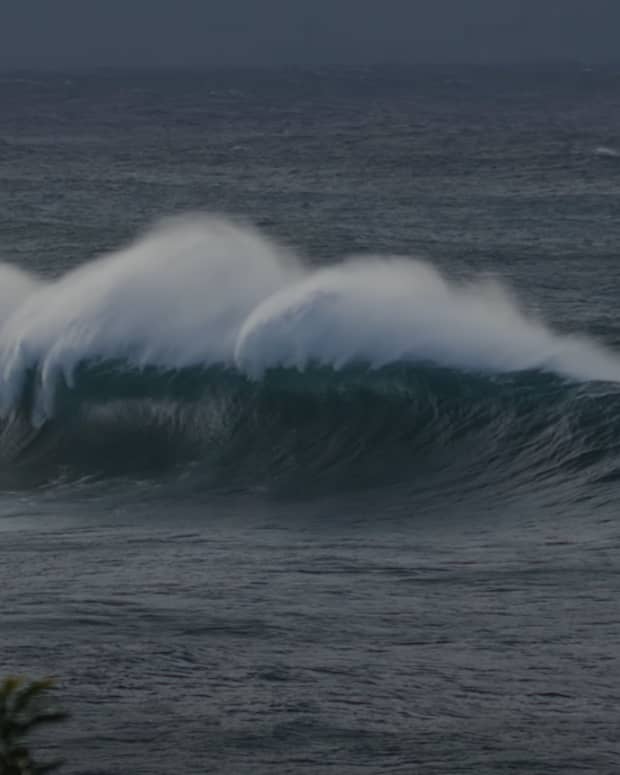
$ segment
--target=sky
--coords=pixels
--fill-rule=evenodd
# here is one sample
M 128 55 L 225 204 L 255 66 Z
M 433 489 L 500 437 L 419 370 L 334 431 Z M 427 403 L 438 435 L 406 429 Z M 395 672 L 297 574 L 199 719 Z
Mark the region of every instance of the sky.
M 523 62 L 546 60 L 574 60 L 594 63 L 620 59 L 620 0 L 0 0 L 0 68 L 120 66 L 183 66 L 301 64 L 369 64 L 385 62 L 427 62 L 452 63 Z

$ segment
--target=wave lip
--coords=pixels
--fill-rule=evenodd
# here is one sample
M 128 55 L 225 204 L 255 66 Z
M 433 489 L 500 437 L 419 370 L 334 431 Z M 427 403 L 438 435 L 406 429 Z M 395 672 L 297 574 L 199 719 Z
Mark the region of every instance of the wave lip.
M 541 321 L 529 318 L 499 284 L 485 280 L 458 283 L 449 281 L 429 264 L 405 258 L 350 258 L 335 266 L 316 268 L 301 263 L 295 255 L 249 228 L 218 218 L 187 217 L 168 220 L 124 250 L 99 258 L 49 283 L 3 266 L 0 270 L 9 291 L 0 294 L 0 411 L 5 417 L 17 411 L 27 412 L 33 425 L 41 425 L 55 414 L 59 386 L 73 386 L 79 365 L 123 362 L 128 369 L 169 371 L 215 366 L 235 370 L 243 377 L 259 380 L 275 368 L 307 369 L 320 366 L 338 370 L 358 363 L 376 369 L 395 364 L 430 364 L 465 371 L 497 374 L 541 370 L 577 380 L 620 382 L 620 358 L 586 338 L 556 334 Z
M 369 259 L 348 260 L 339 266 L 315 271 L 300 282 L 269 297 L 252 312 L 240 330 L 235 353 L 236 363 L 242 371 L 256 377 L 277 366 L 304 368 L 313 363 L 338 368 L 358 360 L 376 367 L 397 362 L 429 362 L 453 368 L 500 373 L 537 369 L 551 371 L 573 379 L 620 381 L 620 359 L 584 338 L 556 335 L 540 322 L 529 319 L 498 284 L 487 280 L 463 285 L 448 282 L 429 265 L 408 259 Z
M 239 327 L 256 304 L 292 280 L 298 272 L 295 259 L 250 228 L 240 228 L 219 218 L 184 218 L 167 221 L 127 249 L 96 260 L 42 286 L 8 315 L 0 331 L 0 408 L 5 414 L 19 403 L 28 371 L 37 372 L 35 411 L 37 422 L 52 414 L 55 387 L 60 379 L 71 385 L 75 368 L 86 361 L 123 359 L 138 367 L 155 366 L 170 368 L 230 361 Z

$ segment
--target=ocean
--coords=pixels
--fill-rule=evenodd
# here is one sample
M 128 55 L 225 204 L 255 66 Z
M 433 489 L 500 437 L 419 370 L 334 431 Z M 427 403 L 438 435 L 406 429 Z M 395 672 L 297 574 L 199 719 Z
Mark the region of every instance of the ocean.
M 85 775 L 195 773 L 528 773 L 617 773 L 620 769 L 620 315 L 620 68 L 548 67 L 403 67 L 3 74 L 0 85 L 0 675 L 55 676 L 57 698 L 72 718 L 38 741 L 66 758 L 62 772 Z

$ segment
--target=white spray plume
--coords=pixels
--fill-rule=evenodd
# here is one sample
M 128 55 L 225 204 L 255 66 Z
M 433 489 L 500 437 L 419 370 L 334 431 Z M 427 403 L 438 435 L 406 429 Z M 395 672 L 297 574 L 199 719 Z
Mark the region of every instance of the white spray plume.
M 428 264 L 404 258 L 355 258 L 328 268 L 303 267 L 294 256 L 253 230 L 221 219 L 195 217 L 167 221 L 127 249 L 96 260 L 47 285 L 0 264 L 0 408 L 7 414 L 20 398 L 27 369 L 35 369 L 38 375 L 37 415 L 43 419 L 53 412 L 54 390 L 60 376 L 71 385 L 75 368 L 81 363 L 119 359 L 135 367 L 153 366 L 168 369 L 217 364 L 232 366 L 255 379 L 274 366 L 304 368 L 313 363 L 339 368 L 360 360 L 373 367 L 401 361 L 430 362 L 449 367 L 498 373 L 540 368 L 577 380 L 620 381 L 620 358 L 586 338 L 556 334 L 541 322 L 529 319 L 499 286 L 482 281 L 462 285 L 448 281 Z

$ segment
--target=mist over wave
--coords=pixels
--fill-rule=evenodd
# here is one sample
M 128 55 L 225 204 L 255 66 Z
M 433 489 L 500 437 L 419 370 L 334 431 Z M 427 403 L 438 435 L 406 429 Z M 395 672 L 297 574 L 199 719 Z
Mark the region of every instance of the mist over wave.
M 485 279 L 452 282 L 427 263 L 404 257 L 353 257 L 331 266 L 313 267 L 252 228 L 211 217 L 185 217 L 164 222 L 125 249 L 100 258 L 49 282 L 4 265 L 0 266 L 0 408 L 3 417 L 0 446 L 5 461 L 67 464 L 80 469 L 126 471 L 199 460 L 235 479 L 266 480 L 293 472 L 318 472 L 345 468 L 374 475 L 382 468 L 393 473 L 420 459 L 419 450 L 447 450 L 466 436 L 466 455 L 481 459 L 504 438 L 513 460 L 534 444 L 541 459 L 569 460 L 576 450 L 592 452 L 591 431 L 620 433 L 609 420 L 609 402 L 618 403 L 619 357 L 585 337 L 561 335 L 524 313 L 501 285 Z M 557 434 L 567 415 L 573 423 Z
M 41 287 L 41 281 L 30 274 L 8 264 L 0 262 L 0 331 L 6 321 L 19 306 L 24 303 L 28 297 Z

